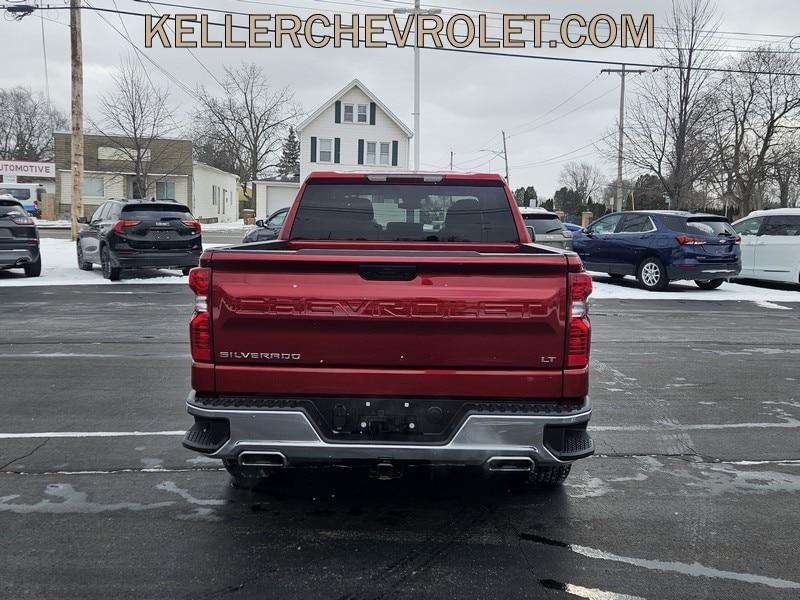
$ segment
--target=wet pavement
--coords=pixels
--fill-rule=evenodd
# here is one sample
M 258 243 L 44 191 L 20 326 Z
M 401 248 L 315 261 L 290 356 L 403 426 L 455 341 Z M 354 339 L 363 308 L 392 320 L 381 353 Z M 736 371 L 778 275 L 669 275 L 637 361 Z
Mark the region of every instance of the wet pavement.
M 186 328 L 192 297 L 181 286 L 125 286 L 124 290 L 96 286 L 0 290 L 0 363 L 3 367 L 0 416 L 0 598 L 325 598 L 334 599 L 423 598 L 584 598 L 611 600 L 638 598 L 800 598 L 800 562 L 796 557 L 800 476 L 800 302 L 780 311 L 746 302 L 602 300 L 593 303 L 592 424 L 598 455 L 578 463 L 563 488 L 545 491 L 525 489 L 507 478 L 489 477 L 480 471 L 411 471 L 393 482 L 370 480 L 363 471 L 321 470 L 281 474 L 253 493 L 232 488 L 218 462 L 181 449 L 181 433 L 190 423 L 182 403 L 190 384 Z

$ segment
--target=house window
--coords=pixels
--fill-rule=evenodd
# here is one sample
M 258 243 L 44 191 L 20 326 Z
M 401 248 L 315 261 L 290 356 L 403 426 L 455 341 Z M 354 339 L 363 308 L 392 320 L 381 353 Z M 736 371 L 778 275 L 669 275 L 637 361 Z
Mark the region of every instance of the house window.
M 88 197 L 104 197 L 104 178 L 101 176 L 85 176 L 83 180 L 83 196 Z
M 367 142 L 366 147 L 366 164 L 372 164 L 372 165 L 376 164 L 376 152 L 377 142 Z
M 319 162 L 332 162 L 332 153 L 333 143 L 332 139 L 319 138 Z
M 369 108 L 367 104 L 358 104 L 358 110 L 357 119 L 358 123 L 368 123 L 368 108 Z
M 390 143 L 380 142 L 380 165 L 390 165 Z
M 352 123 L 354 120 L 354 104 L 344 104 L 343 121 Z
M 156 182 L 156 198 L 159 200 L 176 200 L 175 191 L 175 183 L 167 181 Z

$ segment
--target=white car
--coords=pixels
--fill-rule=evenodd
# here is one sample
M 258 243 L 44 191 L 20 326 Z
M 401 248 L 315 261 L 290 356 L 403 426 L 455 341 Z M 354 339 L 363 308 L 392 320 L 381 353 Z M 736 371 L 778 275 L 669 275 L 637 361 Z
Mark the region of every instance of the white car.
M 800 208 L 782 208 L 750 212 L 748 216 L 733 223 L 733 228 L 741 237 L 741 267 L 740 277 L 796 284 L 800 283 Z

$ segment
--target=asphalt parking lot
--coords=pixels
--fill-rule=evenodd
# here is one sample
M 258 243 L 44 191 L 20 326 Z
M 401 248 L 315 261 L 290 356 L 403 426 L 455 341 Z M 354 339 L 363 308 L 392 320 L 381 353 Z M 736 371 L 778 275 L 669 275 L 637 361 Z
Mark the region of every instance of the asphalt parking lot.
M 192 294 L 181 285 L 125 285 L 0 288 L 0 382 L 0 598 L 298 598 L 361 599 L 415 598 L 587 598 L 608 600 L 674 598 L 800 598 L 800 563 L 798 556 L 800 471 L 800 302 L 777 309 L 746 302 L 659 300 L 598 300 L 593 303 L 592 424 L 598 455 L 578 463 L 563 489 L 530 492 L 474 472 L 414 472 L 391 482 L 373 481 L 360 472 L 316 471 L 280 476 L 256 493 L 233 489 L 217 462 L 182 450 L 181 433 L 190 423 L 182 404 L 190 385 L 187 326 Z

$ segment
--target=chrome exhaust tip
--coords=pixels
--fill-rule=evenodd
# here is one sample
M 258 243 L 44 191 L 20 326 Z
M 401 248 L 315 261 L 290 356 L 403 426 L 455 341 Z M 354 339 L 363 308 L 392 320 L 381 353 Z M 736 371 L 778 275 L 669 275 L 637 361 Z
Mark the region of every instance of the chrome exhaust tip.
M 284 455 L 279 452 L 268 452 L 244 451 L 239 454 L 238 459 L 239 464 L 243 466 L 251 466 L 266 467 L 281 468 L 286 467 L 287 461 Z
M 486 463 L 489 471 L 498 472 L 532 472 L 535 468 L 535 463 L 531 458 L 518 456 L 498 456 L 489 458 Z

